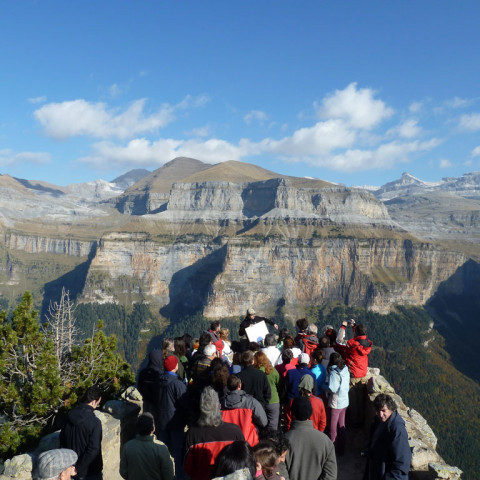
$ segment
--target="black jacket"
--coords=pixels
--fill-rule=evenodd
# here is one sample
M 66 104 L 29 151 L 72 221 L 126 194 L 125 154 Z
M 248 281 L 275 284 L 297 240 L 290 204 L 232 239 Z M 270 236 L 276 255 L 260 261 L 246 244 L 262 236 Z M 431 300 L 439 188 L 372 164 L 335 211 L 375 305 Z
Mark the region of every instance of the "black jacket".
M 265 323 L 270 325 L 273 326 L 275 325 L 274 321 L 271 320 L 264 317 L 259 316 L 255 316 L 254 319 L 250 319 L 250 317 L 246 316 L 244 320 L 241 323 L 239 329 L 239 336 L 241 337 L 245 335 L 246 335 L 245 329 L 249 327 L 262 321 L 265 321 Z
M 242 385 L 242 390 L 251 395 L 257 400 L 258 400 L 264 409 L 268 405 L 271 398 L 271 389 L 266 374 L 252 366 L 248 366 L 236 375 L 241 379 Z
M 168 429 L 177 430 L 183 430 L 186 423 L 186 396 L 187 388 L 185 384 L 180 380 L 176 374 L 166 372 L 159 376 L 157 386 L 157 402 L 154 406 L 153 414 L 155 419 L 155 425 L 157 432 Z
M 62 448 L 66 448 L 74 450 L 78 455 L 76 466 L 79 478 L 96 475 L 101 473 L 103 469 L 103 464 L 101 448 L 102 434 L 102 427 L 100 419 L 95 416 L 93 407 L 87 404 L 81 403 L 68 413 L 65 425 L 63 427 L 60 434 L 60 444 Z

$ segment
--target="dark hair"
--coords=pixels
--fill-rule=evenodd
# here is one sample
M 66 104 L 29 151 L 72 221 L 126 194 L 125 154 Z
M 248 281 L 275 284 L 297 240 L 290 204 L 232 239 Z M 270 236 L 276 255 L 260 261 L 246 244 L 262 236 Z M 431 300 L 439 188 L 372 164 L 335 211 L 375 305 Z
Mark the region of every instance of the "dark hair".
M 287 328 L 283 327 L 284 328 L 281 328 L 279 332 L 279 336 L 278 340 L 279 342 L 283 342 L 283 340 L 286 336 L 290 335 L 290 334 Z
M 373 404 L 374 407 L 377 412 L 383 408 L 385 406 L 392 412 L 396 410 L 397 406 L 394 400 L 390 395 L 384 394 L 380 394 L 374 399 Z
M 328 367 L 329 369 L 333 366 L 338 366 L 341 371 L 345 366 L 345 361 L 341 355 L 337 352 L 333 352 L 330 356 Z
M 248 350 L 242 353 L 241 361 L 241 364 L 243 367 L 247 367 L 251 365 L 254 357 L 254 353 L 252 351 Z
M 322 362 L 324 355 L 322 350 L 318 349 L 317 349 L 313 351 L 311 355 L 311 359 L 316 361 L 319 365 Z
M 298 420 L 301 421 L 308 420 L 312 416 L 313 410 L 310 400 L 306 397 L 299 396 L 294 399 L 291 408 L 292 415 Z
M 276 335 L 272 333 L 270 333 L 266 335 L 264 341 L 264 345 L 265 347 L 272 346 L 276 346 Z
M 212 372 L 221 368 L 225 365 L 225 363 L 221 358 L 217 357 L 213 359 L 212 358 L 210 365 L 210 369 Z
M 295 346 L 295 342 L 294 339 L 290 334 L 283 339 L 283 345 L 284 349 L 290 349 L 294 347 Z
M 303 319 L 299 319 L 296 321 L 296 325 L 299 330 L 303 332 L 304 331 L 308 328 L 309 323 L 308 322 L 305 318 L 301 318 Z
M 248 346 L 248 350 L 253 351 L 251 352 L 256 352 L 261 350 L 261 347 L 258 342 L 249 342 Z
M 244 468 L 248 468 L 252 477 L 255 478 L 256 470 L 256 464 L 254 455 L 252 449 L 248 443 L 244 441 L 237 440 L 223 448 L 217 456 L 213 469 L 211 478 L 222 477 Z
M 366 331 L 366 327 L 362 324 L 356 324 L 354 328 L 354 332 L 355 336 L 362 336 L 366 335 L 367 329 Z
M 220 327 L 221 323 L 220 321 L 216 320 L 211 323 L 210 328 L 213 332 L 214 331 L 219 327 Z
M 242 363 L 242 353 L 238 351 L 235 351 L 233 355 L 232 362 L 233 365 L 241 365 Z
M 275 465 L 276 465 L 278 457 L 279 456 L 275 447 L 273 443 L 269 440 L 263 440 L 253 447 L 256 462 L 260 464 L 262 469 L 262 472 L 266 478 L 270 477 L 273 474 Z
M 331 342 L 329 337 L 327 336 L 322 336 L 319 340 L 319 344 L 320 348 L 327 348 L 331 346 Z
M 228 390 L 233 391 L 237 389 L 241 382 L 240 378 L 237 376 L 233 374 L 232 374 L 228 376 L 227 383 L 226 383 Z
M 101 393 L 100 389 L 96 386 L 90 386 L 86 391 L 82 399 L 82 403 L 86 403 L 87 404 L 92 402 L 93 401 L 97 401 L 101 398 Z
M 204 332 L 200 335 L 199 340 L 199 346 L 198 350 L 203 352 L 203 347 L 204 347 L 209 344 L 212 343 L 212 338 L 209 333 L 205 332 Z
M 267 439 L 272 442 L 279 456 L 281 455 L 286 451 L 290 450 L 291 445 L 288 439 L 282 430 L 265 429 L 259 433 L 260 442 Z
M 227 384 L 227 380 L 230 374 L 227 366 L 222 362 L 222 365 L 212 370 L 211 380 L 213 388 L 219 393 L 223 394 L 223 390 Z M 211 361 L 213 362 L 215 359 Z
M 181 337 L 176 337 L 174 340 L 174 352 L 179 358 L 186 355 L 186 345 L 184 339 Z
M 293 353 L 291 349 L 286 349 L 281 353 L 282 362 L 286 364 L 286 363 L 290 363 L 293 358 Z
M 136 433 L 143 436 L 151 434 L 154 429 L 154 418 L 152 414 L 148 412 L 142 414 L 137 418 L 136 427 Z
M 188 350 L 192 349 L 193 342 L 193 338 L 190 334 L 186 333 L 182 337 L 185 343 L 186 349 Z

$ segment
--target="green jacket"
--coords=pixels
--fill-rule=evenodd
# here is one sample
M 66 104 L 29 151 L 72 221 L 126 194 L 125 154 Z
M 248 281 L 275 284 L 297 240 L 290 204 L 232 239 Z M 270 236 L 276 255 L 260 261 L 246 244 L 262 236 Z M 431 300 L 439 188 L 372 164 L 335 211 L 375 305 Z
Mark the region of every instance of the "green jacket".
M 267 377 L 268 383 L 270 384 L 271 392 L 271 398 L 268 404 L 275 404 L 280 402 L 278 391 L 280 388 L 279 384 L 280 382 L 280 376 L 277 370 L 274 367 L 271 372 Z M 264 367 L 260 367 L 260 370 L 266 373 Z
M 155 439 L 153 435 L 141 436 L 136 434 L 136 438 L 129 441 L 123 446 L 120 463 L 120 475 L 127 480 L 174 480 L 174 463 L 165 444 Z

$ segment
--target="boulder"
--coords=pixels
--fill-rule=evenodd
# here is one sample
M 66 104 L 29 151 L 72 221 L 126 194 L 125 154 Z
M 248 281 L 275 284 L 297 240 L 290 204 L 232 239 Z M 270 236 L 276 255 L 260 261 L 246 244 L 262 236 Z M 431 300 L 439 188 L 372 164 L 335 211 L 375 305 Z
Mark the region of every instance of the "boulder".
M 436 475 L 433 478 L 436 480 L 460 480 L 462 472 L 459 468 L 450 466 L 443 463 L 429 463 L 429 471 L 432 475 Z
M 395 392 L 393 388 L 387 380 L 381 375 L 376 375 L 378 376 L 373 376 L 368 379 L 367 386 L 368 393 L 372 394 L 374 393 L 378 394 L 382 393 L 387 394 L 394 394 Z
M 5 461 L 4 466 L 4 471 L 2 477 L 6 477 L 21 480 L 31 479 L 31 474 L 33 467 L 33 457 L 29 454 L 23 454 L 15 456 L 11 459 Z

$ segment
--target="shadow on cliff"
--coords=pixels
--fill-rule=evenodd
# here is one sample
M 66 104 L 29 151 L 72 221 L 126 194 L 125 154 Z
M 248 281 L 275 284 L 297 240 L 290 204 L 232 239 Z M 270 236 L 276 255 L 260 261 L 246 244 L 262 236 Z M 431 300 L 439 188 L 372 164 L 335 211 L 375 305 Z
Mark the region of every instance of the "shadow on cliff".
M 207 302 L 208 296 L 214 281 L 218 274 L 222 273 L 228 245 L 224 245 L 195 263 L 187 267 L 176 272 L 172 277 L 169 287 L 169 296 L 170 300 L 168 304 L 161 308 L 160 312 L 164 317 L 169 318 L 172 322 L 176 322 L 183 317 L 196 314 L 197 312 L 202 311 Z
M 41 319 L 48 312 L 48 308 L 51 302 L 59 301 L 60 300 L 62 288 L 69 291 L 71 301 L 76 300 L 83 290 L 90 265 L 96 253 L 97 245 L 95 241 L 86 261 L 76 266 L 74 269 L 58 278 L 44 285 L 44 293 L 41 308 Z
M 480 264 L 472 260 L 468 260 L 449 278 L 440 284 L 436 292 L 426 305 L 426 309 L 435 320 L 435 328 L 444 336 L 446 343 L 446 350 L 450 354 L 452 361 L 456 368 L 469 377 L 480 383 L 480 372 L 478 368 L 480 361 L 479 345 L 480 344 Z

